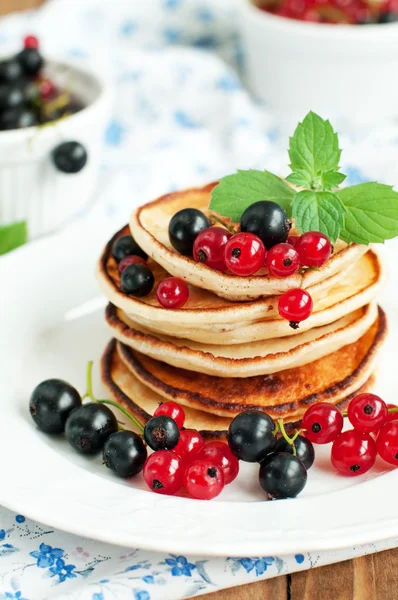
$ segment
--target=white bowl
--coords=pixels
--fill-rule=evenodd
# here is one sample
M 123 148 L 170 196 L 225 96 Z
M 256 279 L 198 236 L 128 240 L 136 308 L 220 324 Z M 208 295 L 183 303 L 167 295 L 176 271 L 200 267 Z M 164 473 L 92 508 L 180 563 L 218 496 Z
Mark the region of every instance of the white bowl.
M 0 225 L 10 224 L 16 221 L 27 220 L 29 237 L 34 238 L 58 228 L 81 211 L 91 198 L 94 188 L 100 163 L 101 142 L 110 108 L 110 88 L 98 75 L 65 62 L 48 61 L 45 72 L 61 86 L 69 86 L 85 107 L 71 116 L 44 127 L 36 127 L 7 131 L 0 131 Z M 51 159 L 51 152 L 59 144 L 67 141 L 78 141 L 84 146 L 88 154 L 88 162 L 78 174 L 66 174 L 57 170 Z
M 369 25 L 346 25 L 320 24 L 289 19 L 270 14 L 257 8 L 251 0 L 240 0 L 241 16 L 240 22 L 246 54 L 247 83 L 254 93 L 271 107 L 284 112 L 304 115 L 311 109 L 325 116 L 338 115 L 347 116 L 356 121 L 373 122 L 398 116 L 398 23 Z

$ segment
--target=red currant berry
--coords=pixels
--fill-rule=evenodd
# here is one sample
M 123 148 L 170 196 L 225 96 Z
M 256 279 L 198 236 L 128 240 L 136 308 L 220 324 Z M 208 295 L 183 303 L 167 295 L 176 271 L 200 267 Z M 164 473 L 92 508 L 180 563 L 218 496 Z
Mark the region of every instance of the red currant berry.
M 227 443 L 215 441 L 206 445 L 202 450 L 199 456 L 200 459 L 208 460 L 216 464 L 222 469 L 224 476 L 224 481 L 225 485 L 229 484 L 237 477 L 239 470 L 239 460 L 231 451 Z
M 207 500 L 212 499 L 220 494 L 224 487 L 224 477 L 222 469 L 218 465 L 211 461 L 207 460 L 198 459 L 190 464 L 186 470 L 184 478 L 184 486 L 190 496 L 196 499 Z
M 329 239 L 323 234 L 319 232 L 309 232 L 301 235 L 295 247 L 298 253 L 302 265 L 309 267 L 320 267 L 329 259 L 332 252 L 332 245 Z
M 381 398 L 375 395 L 367 393 L 359 395 L 352 400 L 348 407 L 348 419 L 356 430 L 368 433 L 380 430 L 380 428 L 386 421 L 388 414 L 387 406 Z
M 124 269 L 131 265 L 138 264 L 140 264 L 147 265 L 146 260 L 143 258 L 139 256 L 135 255 L 128 255 L 123 258 L 120 262 L 118 266 L 119 273 L 123 273 Z
M 200 433 L 195 430 L 185 429 L 180 432 L 180 437 L 179 441 L 177 445 L 173 450 L 177 455 L 181 457 L 185 464 L 188 464 L 198 457 L 205 445 L 204 440 Z
M 299 239 L 299 236 L 291 235 L 287 237 L 287 243 L 294 247 L 295 247 Z
M 377 438 L 376 443 L 377 452 L 382 459 L 391 464 L 398 466 L 398 421 L 394 421 L 388 422 L 384 425 L 382 427 Z
M 164 450 L 160 450 L 151 454 L 147 459 L 143 468 L 143 475 L 145 482 L 150 489 L 156 493 L 167 495 L 174 495 L 182 488 L 184 477 L 184 469 L 182 459 L 172 451 Z
M 39 41 L 37 37 L 33 35 L 26 35 L 24 39 L 24 48 L 29 49 L 38 49 L 39 47 Z
M 157 287 L 156 294 L 159 303 L 165 308 L 175 309 L 180 308 L 188 301 L 189 295 L 189 289 L 186 283 L 180 279 L 173 276 L 162 281 Z
M 161 403 L 158 407 L 154 412 L 153 416 L 165 415 L 173 419 L 176 423 L 180 430 L 183 426 L 185 421 L 185 413 L 182 407 L 178 404 L 172 401 L 168 401 L 170 402 Z
M 377 456 L 376 447 L 376 443 L 370 435 L 356 430 L 350 430 L 342 433 L 333 443 L 331 453 L 331 461 L 334 467 L 342 474 L 351 476 L 360 475 L 367 472 L 374 464 Z
M 287 277 L 296 273 L 300 267 L 300 262 L 298 254 L 294 248 L 294 247 L 287 243 L 282 243 L 272 247 L 268 252 L 266 262 L 266 266 L 270 274 L 275 277 L 280 278 Z
M 43 79 L 40 83 L 40 94 L 42 99 L 46 101 L 50 100 L 54 97 L 57 91 L 57 89 L 55 85 L 51 80 L 47 79 Z
M 313 302 L 310 294 L 306 291 L 299 288 L 286 291 L 279 299 L 278 304 L 278 310 L 281 317 L 289 321 L 292 328 L 297 330 L 300 322 L 310 317 L 313 309 Z
M 306 412 L 302 420 L 302 427 L 306 432 L 304 436 L 314 443 L 325 444 L 334 441 L 340 434 L 342 430 L 344 421 L 342 414 L 333 404 L 327 403 L 319 403 L 310 407 Z
M 257 272 L 264 264 L 266 256 L 266 250 L 264 244 L 257 235 L 249 233 L 237 233 L 231 237 L 225 247 L 225 262 L 228 269 L 237 275 L 244 276 L 250 276 Z
M 227 270 L 224 257 L 224 252 L 225 246 L 232 235 L 228 230 L 220 227 L 211 227 L 201 232 L 196 238 L 193 247 L 193 255 L 195 260 L 204 264 L 212 268 L 223 272 Z
M 398 420 L 398 412 L 388 412 L 387 418 L 386 421 L 387 422 Z M 387 409 L 396 409 L 398 408 L 396 405 L 392 404 L 387 404 Z

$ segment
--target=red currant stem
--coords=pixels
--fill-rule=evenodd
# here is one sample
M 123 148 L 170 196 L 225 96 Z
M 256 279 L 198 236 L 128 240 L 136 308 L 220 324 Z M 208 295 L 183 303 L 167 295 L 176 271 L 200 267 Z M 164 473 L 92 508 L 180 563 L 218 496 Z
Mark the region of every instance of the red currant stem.
M 293 446 L 293 455 L 296 456 L 296 448 L 294 442 L 294 441 L 299 433 L 300 432 L 296 432 L 295 436 L 291 439 L 286 432 L 284 426 L 283 421 L 282 419 L 278 419 L 278 425 L 281 433 L 283 437 L 289 444 Z
M 398 412 L 398 406 L 393 408 L 388 408 L 388 413 L 394 413 Z
M 229 224 L 226 223 L 226 222 L 216 215 L 212 214 L 210 217 L 211 221 L 222 225 L 230 232 L 234 234 L 235 232 L 235 228 L 233 225 Z
M 89 361 L 87 365 L 86 380 L 87 389 L 86 393 L 82 396 L 82 400 L 86 398 L 90 398 L 93 402 L 97 402 L 109 405 L 114 407 L 118 409 L 135 424 L 142 434 L 144 430 L 143 425 L 125 409 L 117 403 L 109 400 L 97 399 L 94 395 L 93 390 L 92 379 L 92 375 L 93 361 Z

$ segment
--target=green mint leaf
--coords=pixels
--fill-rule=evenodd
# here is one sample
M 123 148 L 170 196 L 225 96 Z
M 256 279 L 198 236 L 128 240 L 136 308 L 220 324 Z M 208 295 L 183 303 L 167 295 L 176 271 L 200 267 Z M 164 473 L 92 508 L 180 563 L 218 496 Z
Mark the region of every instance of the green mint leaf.
M 26 221 L 21 221 L 4 226 L 0 226 L 0 256 L 26 243 L 27 239 L 27 228 Z
M 311 179 L 308 174 L 304 171 L 303 170 L 293 171 L 290 175 L 289 174 L 286 178 L 286 182 L 287 181 L 298 187 L 302 187 L 307 188 L 311 187 Z
M 293 202 L 292 211 L 292 215 L 295 220 L 295 226 L 302 233 L 310 231 L 319 231 L 327 235 L 332 242 L 335 242 L 339 236 L 341 228 L 344 226 L 344 207 L 338 197 L 334 194 L 330 192 L 317 192 L 309 190 L 304 190 L 296 194 Z
M 290 166 L 293 172 L 302 171 L 307 173 L 311 180 L 315 180 L 321 173 L 332 170 L 337 172 L 341 153 L 338 143 L 338 137 L 328 120 L 324 120 L 315 113 L 311 112 L 305 117 L 302 123 L 299 123 L 293 135 L 290 139 L 289 156 L 291 162 Z
M 374 243 L 379 243 L 398 236 L 398 193 L 390 186 L 373 182 L 367 182 L 339 190 L 337 194 L 346 209 L 345 225 L 339 237 L 348 243 L 353 242 L 365 244 Z
M 277 202 L 291 215 L 291 203 L 296 192 L 287 184 L 281 179 L 275 175 L 267 171 L 245 170 L 240 170 L 235 174 L 222 178 L 217 186 L 213 189 L 210 204 L 210 209 L 225 217 L 229 217 L 235 222 L 239 221 L 242 214 L 250 205 L 259 200 L 269 200 Z
M 322 173 L 321 179 L 324 192 L 325 191 L 330 191 L 336 188 L 346 179 L 346 175 L 337 171 L 331 170 Z

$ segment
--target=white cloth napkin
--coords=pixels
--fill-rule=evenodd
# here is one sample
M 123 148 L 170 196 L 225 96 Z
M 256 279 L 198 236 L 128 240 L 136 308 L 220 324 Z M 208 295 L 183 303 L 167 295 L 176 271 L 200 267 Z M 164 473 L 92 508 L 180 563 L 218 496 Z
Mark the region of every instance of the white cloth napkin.
M 244 55 L 237 35 L 236 0 L 107 0 L 53 0 L 37 11 L 12 15 L 0 21 L 0 52 L 18 51 L 23 34 L 34 33 L 40 37 L 44 52 L 91 64 L 105 73 L 115 86 L 115 107 L 105 132 L 103 162 L 92 217 L 109 220 L 117 226 L 126 223 L 132 207 L 173 189 L 211 181 L 238 168 L 265 168 L 283 175 L 287 170 L 287 136 L 293 132 L 294 124 L 289 116 L 282 122 L 249 96 L 237 73 L 244 77 Z M 83 539 L 38 524 L 0 508 L 0 600 L 125 600 L 177 600 L 265 578 L 332 563 L 397 546 L 397 539 L 344 550 L 279 557 L 252 557 L 211 559 L 160 554 L 117 547 Z M 376 129 L 353 130 L 348 120 L 336 115 L 322 115 L 332 117 L 344 149 L 342 170 L 347 174 L 349 185 L 373 178 L 393 184 L 398 181 L 397 164 L 398 125 L 391 123 L 382 124 Z

